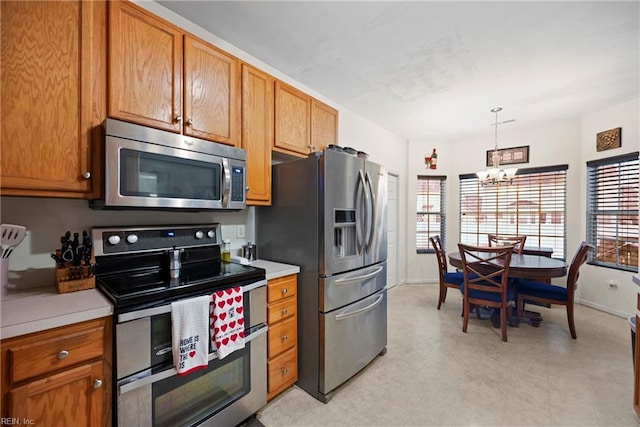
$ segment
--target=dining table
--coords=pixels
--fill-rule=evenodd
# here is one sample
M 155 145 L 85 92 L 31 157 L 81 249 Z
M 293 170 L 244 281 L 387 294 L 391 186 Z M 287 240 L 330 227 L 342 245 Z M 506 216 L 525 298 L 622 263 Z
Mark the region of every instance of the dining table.
M 567 272 L 567 263 L 562 260 L 543 255 L 523 254 L 512 253 L 509 265 L 509 277 L 512 278 L 524 279 L 548 282 L 553 278 L 566 276 Z M 523 319 L 528 319 L 532 326 L 537 327 L 543 319 L 541 314 L 535 311 L 525 310 L 522 316 Z M 463 265 L 460 252 L 453 252 L 448 254 L 449 263 L 453 266 L 462 270 Z M 516 287 L 517 293 L 517 281 L 513 281 Z

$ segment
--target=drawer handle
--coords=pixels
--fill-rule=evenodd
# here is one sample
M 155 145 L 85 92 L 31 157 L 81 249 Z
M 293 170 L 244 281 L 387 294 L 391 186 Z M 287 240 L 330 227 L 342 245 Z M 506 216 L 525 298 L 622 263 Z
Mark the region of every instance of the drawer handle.
M 288 314 L 288 310 L 286 309 L 282 309 L 281 314 L 282 312 L 282 316 L 284 316 Z
M 283 288 L 282 290 L 282 294 L 284 295 L 287 294 L 288 291 L 287 288 Z
M 102 386 L 103 382 L 102 380 L 98 379 L 96 379 L 93 384 L 93 388 L 95 389 L 99 389 Z
M 65 350 L 59 352 L 57 357 L 58 357 L 59 360 L 62 360 L 68 357 L 69 356 L 69 352 Z
M 283 376 L 287 375 L 288 373 L 288 369 L 285 367 L 284 369 L 283 367 L 281 371 Z
M 286 342 L 288 338 L 286 335 L 284 335 L 281 337 L 281 341 L 283 342 Z

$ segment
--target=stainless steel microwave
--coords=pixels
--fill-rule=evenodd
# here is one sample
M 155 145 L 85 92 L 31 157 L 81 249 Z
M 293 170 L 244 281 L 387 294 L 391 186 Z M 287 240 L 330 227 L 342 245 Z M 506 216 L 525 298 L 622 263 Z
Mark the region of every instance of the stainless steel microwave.
M 162 209 L 217 210 L 240 210 L 246 206 L 246 167 L 244 150 L 217 143 L 112 119 L 106 119 L 104 123 L 105 136 L 103 157 L 104 161 L 104 186 L 102 199 L 90 201 L 90 207 L 97 209 L 116 209 L 139 208 Z

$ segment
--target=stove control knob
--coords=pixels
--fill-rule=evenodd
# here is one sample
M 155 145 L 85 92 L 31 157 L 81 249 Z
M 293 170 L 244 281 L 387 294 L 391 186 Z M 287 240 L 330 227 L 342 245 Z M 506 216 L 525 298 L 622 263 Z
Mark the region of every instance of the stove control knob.
M 135 234 L 131 234 L 127 236 L 126 239 L 129 244 L 135 244 L 138 240 L 138 236 Z
M 197 232 L 196 230 L 195 237 L 197 239 L 202 239 L 204 237 L 204 233 L 202 231 L 198 230 Z
M 113 245 L 117 245 L 120 241 L 120 236 L 116 235 L 110 235 L 107 240 L 109 244 Z
M 207 237 L 210 238 L 214 238 L 215 236 L 215 231 L 212 229 L 207 232 Z

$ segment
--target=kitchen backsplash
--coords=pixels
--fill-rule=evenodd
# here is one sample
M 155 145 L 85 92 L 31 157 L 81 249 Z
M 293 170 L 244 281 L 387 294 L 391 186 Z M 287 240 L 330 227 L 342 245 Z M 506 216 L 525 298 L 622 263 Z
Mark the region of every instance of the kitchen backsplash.
M 232 254 L 236 255 L 247 241 L 255 241 L 255 207 L 249 207 L 239 212 L 179 212 L 157 211 L 138 211 L 132 210 L 120 211 L 108 210 L 102 211 L 89 209 L 87 200 L 20 197 L 0 197 L 0 219 L 2 223 L 22 225 L 28 230 L 24 241 L 11 253 L 9 271 L 33 269 L 54 268 L 54 263 L 49 254 L 60 246 L 60 236 L 67 230 L 76 231 L 89 230 L 95 226 L 193 224 L 217 222 L 221 224 L 222 238 L 230 238 Z M 237 236 L 242 234 L 244 226 L 244 238 Z

